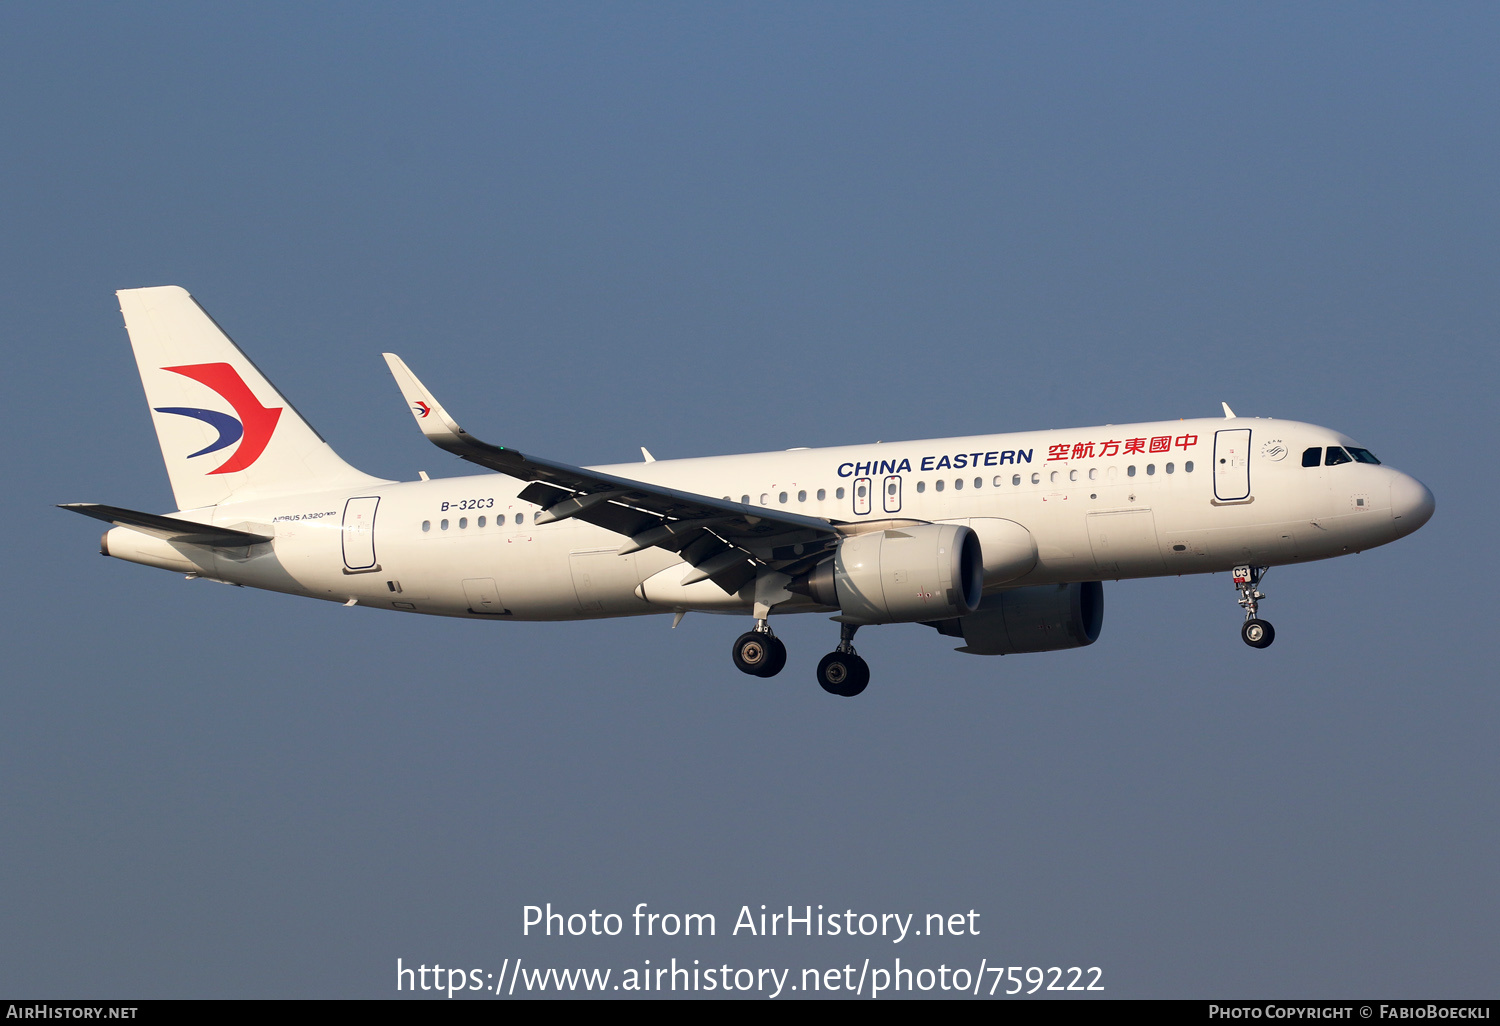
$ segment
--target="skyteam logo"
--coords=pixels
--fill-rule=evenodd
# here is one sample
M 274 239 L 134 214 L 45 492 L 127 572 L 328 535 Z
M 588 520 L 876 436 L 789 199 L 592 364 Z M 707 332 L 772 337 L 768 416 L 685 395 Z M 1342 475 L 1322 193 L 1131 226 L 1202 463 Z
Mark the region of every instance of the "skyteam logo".
M 189 459 L 224 449 L 239 441 L 239 446 L 226 462 L 207 474 L 222 474 L 242 471 L 253 465 L 265 450 L 278 423 L 282 408 L 267 408 L 259 402 L 234 368 L 225 362 L 161 368 L 162 370 L 186 376 L 208 387 L 225 399 L 238 415 L 238 419 L 219 411 L 185 407 L 154 408 L 159 412 L 194 418 L 203 421 L 218 431 L 219 437 L 209 445 L 188 455 Z

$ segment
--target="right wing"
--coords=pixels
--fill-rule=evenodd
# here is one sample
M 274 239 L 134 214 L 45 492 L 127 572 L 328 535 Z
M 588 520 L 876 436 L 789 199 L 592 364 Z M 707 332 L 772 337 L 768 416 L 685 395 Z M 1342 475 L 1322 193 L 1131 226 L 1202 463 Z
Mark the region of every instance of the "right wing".
M 709 579 L 731 595 L 753 581 L 763 566 L 795 577 L 813 567 L 836 547 L 839 532 L 829 520 L 728 501 L 525 455 L 513 449 L 480 441 L 465 431 L 396 355 L 387 353 L 384 357 L 423 434 L 437 446 L 468 461 L 530 483 L 518 497 L 544 507 L 534 519 L 538 525 L 575 517 L 629 538 L 620 554 L 655 546 L 677 553 L 696 569 L 682 581 L 683 585 Z

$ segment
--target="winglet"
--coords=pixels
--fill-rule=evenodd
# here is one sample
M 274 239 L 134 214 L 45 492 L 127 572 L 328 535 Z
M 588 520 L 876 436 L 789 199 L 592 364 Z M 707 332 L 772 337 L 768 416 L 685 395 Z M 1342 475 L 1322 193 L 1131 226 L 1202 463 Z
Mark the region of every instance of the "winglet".
M 1235 414 L 1226 402 L 1221 402 L 1226 419 L 1237 419 Z
M 411 371 L 400 357 L 391 353 L 384 353 L 384 357 L 395 381 L 407 402 L 419 428 L 428 439 L 445 448 L 452 444 L 473 441 L 472 437 L 454 420 L 430 392 Z

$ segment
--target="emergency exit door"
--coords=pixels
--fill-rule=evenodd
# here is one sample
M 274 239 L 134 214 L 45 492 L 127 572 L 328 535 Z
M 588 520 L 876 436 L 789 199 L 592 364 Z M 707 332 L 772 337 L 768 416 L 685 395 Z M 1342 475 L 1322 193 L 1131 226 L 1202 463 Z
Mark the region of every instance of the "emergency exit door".
M 380 569 L 376 561 L 373 532 L 379 497 L 360 497 L 347 500 L 343 516 L 342 547 L 344 563 L 346 573 L 374 572 Z
M 872 483 L 869 477 L 859 477 L 853 483 L 853 510 L 856 515 L 870 514 L 872 506 Z
M 1214 461 L 1214 486 L 1216 499 L 1223 502 L 1243 501 L 1249 499 L 1251 493 L 1249 465 L 1251 429 L 1226 429 L 1215 432 Z
M 895 513 L 900 511 L 902 503 L 901 486 L 902 478 L 898 475 L 892 475 L 885 478 L 883 489 L 883 495 L 884 511 L 888 513 Z

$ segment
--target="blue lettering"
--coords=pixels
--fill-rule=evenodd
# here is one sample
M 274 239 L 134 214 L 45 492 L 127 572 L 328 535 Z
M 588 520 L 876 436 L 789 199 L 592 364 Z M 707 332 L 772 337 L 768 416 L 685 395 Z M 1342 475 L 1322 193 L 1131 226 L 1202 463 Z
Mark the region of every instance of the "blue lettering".
M 930 456 L 926 456 L 921 459 L 920 468 L 923 472 L 935 469 L 933 465 L 934 457 Z
M 1032 459 L 1033 450 L 1016 450 L 1016 463 L 1024 462 L 1031 463 Z
M 867 462 L 862 463 L 856 463 L 854 467 L 855 474 L 863 476 L 870 474 L 871 463 Z
M 998 453 L 994 451 L 984 453 L 984 466 L 989 467 L 997 466 L 997 459 Z
M 1001 465 L 1013 463 L 1015 462 L 1015 451 L 1004 451 L 999 454 L 1000 456 L 999 462 Z
M 967 466 L 967 461 L 968 457 L 964 454 L 956 454 L 953 459 L 953 467 L 956 469 L 961 469 Z
M 950 459 L 947 455 L 943 455 L 938 460 L 934 468 L 936 470 L 947 469 L 951 467 Z
M 912 468 L 911 467 L 909 459 L 903 458 L 895 469 L 895 473 L 910 473 Z
M 853 470 L 853 463 L 847 463 L 840 464 L 837 471 L 839 478 L 852 476 Z
M 888 475 L 896 473 L 895 466 L 895 461 L 887 460 L 881 460 L 879 473 Z

